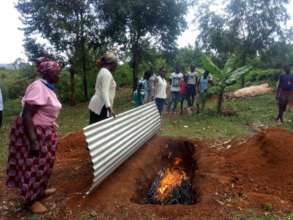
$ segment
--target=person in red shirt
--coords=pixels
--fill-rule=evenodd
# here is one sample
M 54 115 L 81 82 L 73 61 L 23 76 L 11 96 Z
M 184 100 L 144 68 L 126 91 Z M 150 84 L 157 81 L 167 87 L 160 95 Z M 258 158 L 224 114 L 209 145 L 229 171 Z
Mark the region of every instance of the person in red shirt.
M 183 109 L 184 101 L 187 100 L 187 77 L 185 76 L 184 75 L 183 80 L 181 80 L 179 84 L 180 89 L 179 93 L 180 95 L 180 102 L 181 106 L 180 104 L 181 107 L 180 114 L 183 114 Z

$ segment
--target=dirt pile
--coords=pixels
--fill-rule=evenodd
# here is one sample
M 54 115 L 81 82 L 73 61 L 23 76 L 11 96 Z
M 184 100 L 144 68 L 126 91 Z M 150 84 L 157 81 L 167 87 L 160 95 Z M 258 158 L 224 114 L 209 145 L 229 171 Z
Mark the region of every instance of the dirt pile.
M 248 200 L 244 201 L 244 205 L 259 203 L 261 201 L 264 203 L 273 203 L 277 208 L 292 207 L 293 199 L 293 132 L 281 129 L 268 129 L 251 138 L 247 141 L 239 145 L 234 145 L 229 151 L 225 152 L 223 156 L 226 158 L 225 175 L 232 175 L 235 189 L 238 191 L 239 195 L 247 196 Z
M 259 85 L 256 85 L 240 89 L 231 94 L 231 98 L 238 98 L 251 97 L 253 96 L 265 94 L 272 93 L 272 88 L 267 84 L 263 84 Z
M 86 147 L 85 138 L 81 132 L 70 134 L 60 139 L 55 167 L 49 185 L 57 188 L 57 193 L 53 196 L 43 199 L 43 203 L 51 210 L 42 217 L 46 219 L 155 219 L 182 219 L 186 220 L 197 219 L 231 219 L 243 209 L 256 209 L 261 212 L 265 212 L 264 205 L 271 204 L 266 207 L 272 207 L 273 211 L 278 211 L 285 213 L 293 210 L 293 132 L 280 129 L 269 129 L 243 141 L 235 140 L 229 143 L 225 141 L 216 147 L 211 141 L 177 139 L 166 137 L 155 137 L 129 159 L 111 175 L 88 196 L 84 196 L 91 184 L 92 176 L 90 158 Z M 193 205 L 176 205 L 166 206 L 145 204 L 144 198 L 150 188 L 153 181 L 159 171 L 164 165 L 161 158 L 170 156 L 166 152 L 166 145 L 171 141 L 179 143 L 177 149 L 181 149 L 182 143 L 189 143 L 194 149 L 189 152 L 197 167 L 192 172 L 192 184 L 194 195 L 197 200 Z M 8 191 L 4 184 L 5 176 L 3 171 L 0 176 L 0 215 L 0 219 L 19 219 L 24 216 L 28 216 L 29 212 L 22 210 L 19 206 L 19 201 L 14 192 Z M 4 204 L 11 204 L 8 208 L 3 209 Z

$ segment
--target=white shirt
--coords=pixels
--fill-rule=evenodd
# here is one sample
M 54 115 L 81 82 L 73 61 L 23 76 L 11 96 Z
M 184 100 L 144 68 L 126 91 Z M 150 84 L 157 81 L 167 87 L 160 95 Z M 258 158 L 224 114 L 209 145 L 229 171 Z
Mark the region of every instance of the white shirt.
M 156 92 L 155 96 L 156 98 L 165 99 L 167 98 L 167 81 L 163 78 L 160 76 L 158 76 L 156 82 L 155 92 Z
M 1 88 L 0 89 L 0 111 L 3 111 L 4 105 L 3 104 L 3 100 Z
M 95 87 L 95 93 L 92 97 L 89 104 L 89 109 L 95 113 L 99 115 L 100 114 L 103 107 L 104 105 L 106 108 L 111 107 L 112 109 L 115 96 L 116 88 L 116 83 L 111 73 L 108 69 L 104 68 L 102 68 L 99 72 L 97 76 Z
M 196 72 L 191 72 L 187 74 L 187 84 L 190 85 L 195 85 L 196 84 L 197 74 Z
M 171 83 L 171 91 L 174 92 L 179 92 L 180 90 L 180 81 L 183 80 L 184 75 L 181 73 L 175 73 L 175 72 L 171 74 L 171 78 L 170 76 L 172 82 Z

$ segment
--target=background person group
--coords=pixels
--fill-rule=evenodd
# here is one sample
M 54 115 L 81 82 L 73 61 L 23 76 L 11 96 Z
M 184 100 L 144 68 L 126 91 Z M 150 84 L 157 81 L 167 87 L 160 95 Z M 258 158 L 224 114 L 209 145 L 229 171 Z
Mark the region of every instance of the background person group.
M 162 114 L 165 105 L 167 105 L 167 112 L 176 113 L 178 103 L 180 103 L 180 113 L 183 114 L 183 107 L 185 102 L 187 103 L 188 109 L 191 112 L 195 102 L 197 107 L 197 112 L 204 110 L 209 84 L 213 83 L 212 82 L 212 76 L 206 71 L 203 77 L 199 77 L 199 75 L 195 70 L 195 66 L 191 65 L 190 67 L 190 71 L 186 74 L 181 73 L 179 65 L 177 65 L 174 72 L 170 74 L 169 84 L 166 80 L 166 71 L 164 67 L 161 67 L 159 71 L 159 75 L 157 76 L 152 72 L 149 71 L 145 72 L 143 77 L 138 82 L 136 90 L 134 92 L 133 99 L 136 107 L 155 100 L 160 114 Z

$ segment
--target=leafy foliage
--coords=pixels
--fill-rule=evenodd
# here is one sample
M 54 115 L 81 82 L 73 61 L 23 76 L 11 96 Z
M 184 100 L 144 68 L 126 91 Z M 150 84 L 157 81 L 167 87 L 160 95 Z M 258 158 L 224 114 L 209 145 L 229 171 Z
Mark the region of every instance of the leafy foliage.
M 233 56 L 231 57 L 226 61 L 224 69 L 221 70 L 218 66 L 214 64 L 210 58 L 206 56 L 202 56 L 202 63 L 203 67 L 215 76 L 216 76 L 219 81 L 217 82 L 220 88 L 219 89 L 218 109 L 217 110 L 218 113 L 221 113 L 222 109 L 222 105 L 224 100 L 224 96 L 225 88 L 230 85 L 231 85 L 237 81 L 240 77 L 246 74 L 250 71 L 252 70 L 252 66 L 249 65 L 237 68 L 235 64 L 236 60 L 237 59 Z
M 247 64 L 247 58 L 259 55 L 264 55 L 273 46 L 275 41 L 278 39 L 282 41 L 286 36 L 286 31 L 284 28 L 288 19 L 287 8 L 288 0 L 230 0 L 225 4 L 224 11 L 220 12 L 215 12 L 210 9 L 210 1 L 201 6 L 199 12 L 199 19 L 198 19 L 200 31 L 200 46 L 209 52 L 220 60 L 219 65 L 228 58 L 230 54 L 239 54 L 241 58 L 241 65 Z
M 96 2 L 96 10 L 101 12 L 101 19 L 105 28 L 104 31 L 104 35 L 111 36 L 112 40 L 120 45 L 123 45 L 123 49 L 127 52 L 130 51 L 131 57 L 131 64 L 133 71 L 133 85 L 134 89 L 138 78 L 138 71 L 145 48 L 150 47 L 155 43 L 158 49 L 162 49 L 168 53 L 172 52 L 176 47 L 175 41 L 180 34 L 185 29 L 186 25 L 184 16 L 187 9 L 187 1 L 183 0 L 144 1 L 128 0 L 107 0 Z

